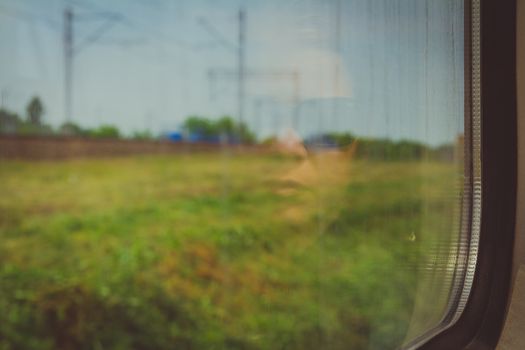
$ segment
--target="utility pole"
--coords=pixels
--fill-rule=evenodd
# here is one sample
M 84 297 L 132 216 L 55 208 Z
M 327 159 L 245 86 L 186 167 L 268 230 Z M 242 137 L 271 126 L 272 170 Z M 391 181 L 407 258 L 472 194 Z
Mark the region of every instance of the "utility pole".
M 74 69 L 73 65 L 75 56 L 84 48 L 94 43 L 115 23 L 122 20 L 122 15 L 114 12 L 97 12 L 88 17 L 97 19 L 102 21 L 101 25 L 97 29 L 93 30 L 91 34 L 83 38 L 77 43 L 75 39 L 74 22 L 86 19 L 82 14 L 76 15 L 71 7 L 66 7 L 64 11 L 63 43 L 64 49 L 64 105 L 65 121 L 68 123 L 72 122 L 73 109 Z
M 64 11 L 64 35 L 63 39 L 64 51 L 64 88 L 65 118 L 66 122 L 70 123 L 72 119 L 72 95 L 73 65 L 73 15 L 74 17 L 72 9 L 68 7 Z
M 297 132 L 300 108 L 299 110 L 300 99 L 299 95 L 300 75 L 298 71 L 278 70 L 263 70 L 243 69 L 242 73 L 243 75 L 242 80 L 245 82 L 246 78 L 255 79 L 290 79 L 293 88 L 292 97 L 293 112 L 292 121 L 292 126 Z M 213 86 L 215 85 L 215 80 L 219 78 L 227 78 L 240 80 L 240 72 L 234 70 L 217 68 L 213 68 L 208 71 L 210 90 L 213 90 Z M 241 95 L 244 99 L 244 94 Z
M 237 69 L 227 69 L 213 68 L 208 71 L 208 75 L 211 99 L 215 97 L 214 89 L 216 78 L 229 78 L 237 80 L 237 104 L 237 115 L 239 123 L 243 123 L 245 118 L 246 82 L 247 78 L 264 78 L 268 79 L 281 78 L 286 78 L 291 80 L 293 85 L 293 113 L 292 120 L 293 128 L 297 130 L 299 119 L 300 108 L 299 103 L 299 96 L 300 76 L 297 71 L 277 71 L 273 70 L 261 71 L 257 71 L 246 68 L 246 43 L 246 13 L 242 7 L 238 13 L 238 41 L 237 46 L 225 39 L 214 27 L 203 18 L 198 20 L 199 24 L 221 45 L 237 54 Z
M 239 25 L 238 42 L 238 114 L 239 124 L 242 124 L 244 116 L 244 110 L 245 88 L 245 14 L 244 9 L 240 8 L 238 16 Z
M 238 39 L 237 45 L 229 42 L 222 37 L 218 31 L 203 18 L 198 19 L 199 24 L 212 36 L 216 39 L 217 42 L 229 50 L 236 51 L 237 59 L 237 70 L 236 74 L 237 86 L 237 116 L 239 124 L 243 123 L 244 119 L 245 105 L 246 87 L 245 83 L 246 67 L 245 47 L 246 15 L 245 10 L 241 7 L 238 12 Z M 211 86 L 215 78 L 214 71 L 210 71 L 208 76 Z

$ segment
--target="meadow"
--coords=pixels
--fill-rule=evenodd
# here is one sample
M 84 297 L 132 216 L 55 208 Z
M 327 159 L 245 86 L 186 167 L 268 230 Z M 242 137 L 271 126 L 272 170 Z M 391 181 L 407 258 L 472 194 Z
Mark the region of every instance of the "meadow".
M 454 201 L 446 194 L 457 180 L 457 170 L 452 164 L 433 161 L 384 161 L 346 158 L 340 155 L 314 156 L 308 161 L 277 155 L 237 155 L 225 153 L 190 154 L 54 161 L 0 161 L 0 349 L 394 349 L 402 343 L 410 325 L 418 282 L 418 267 L 426 260 L 423 237 L 437 237 L 453 230 Z

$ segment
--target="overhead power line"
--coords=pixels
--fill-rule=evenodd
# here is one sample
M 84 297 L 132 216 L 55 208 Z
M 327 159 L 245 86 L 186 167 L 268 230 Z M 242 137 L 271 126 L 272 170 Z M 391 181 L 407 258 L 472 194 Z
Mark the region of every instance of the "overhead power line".
M 256 79 L 260 80 L 269 79 L 285 79 L 291 82 L 293 90 L 292 93 L 292 101 L 294 108 L 293 123 L 293 127 L 297 130 L 299 123 L 300 89 L 300 76 L 299 72 L 292 70 L 267 70 L 247 69 L 243 69 L 243 79 Z M 239 70 L 217 68 L 209 69 L 208 76 L 210 80 L 210 85 L 214 85 L 215 79 L 239 79 Z M 240 96 L 244 98 L 244 95 Z
M 73 48 L 73 54 L 77 54 L 84 48 L 94 43 L 103 36 L 105 32 L 106 32 L 117 23 L 121 19 L 118 17 L 108 17 L 110 18 L 104 17 L 108 18 L 94 31 L 86 37 L 75 46 Z
M 99 27 L 86 36 L 77 43 L 75 29 L 75 23 L 78 19 L 72 7 L 67 7 L 64 11 L 63 44 L 64 48 L 64 102 L 65 120 L 71 123 L 73 110 L 73 99 L 74 77 L 73 72 L 74 58 L 83 50 L 96 42 L 110 29 L 118 22 L 122 21 L 123 16 L 116 12 L 98 11 L 87 14 L 94 19 L 98 18 L 102 22 Z M 76 3 L 76 1 L 71 2 Z
M 235 44 L 228 40 L 212 25 L 203 17 L 199 17 L 197 21 L 200 26 L 219 44 L 225 48 L 234 52 L 238 49 L 238 45 Z
M 39 23 L 55 31 L 60 31 L 60 24 L 52 19 L 35 14 L 29 11 L 22 10 L 5 6 L 0 4 L 0 14 L 6 16 L 16 19 L 29 22 L 35 23 Z

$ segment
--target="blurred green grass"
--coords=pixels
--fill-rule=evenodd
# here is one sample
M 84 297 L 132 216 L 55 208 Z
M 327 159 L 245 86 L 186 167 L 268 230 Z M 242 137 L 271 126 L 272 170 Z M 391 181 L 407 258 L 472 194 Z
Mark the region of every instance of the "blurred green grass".
M 259 155 L 194 154 L 190 155 L 115 158 L 44 162 L 1 161 L 0 171 L 0 349 L 393 349 L 401 344 L 409 326 L 417 285 L 417 268 L 425 259 L 424 236 L 445 239 L 454 232 L 452 187 L 457 181 L 457 169 L 451 164 L 432 162 L 388 162 L 353 160 L 343 164 L 344 181 L 330 181 L 330 169 L 317 164 L 321 179 L 326 175 L 326 186 L 298 186 L 283 196 L 279 177 L 299 164 L 297 160 L 277 156 Z

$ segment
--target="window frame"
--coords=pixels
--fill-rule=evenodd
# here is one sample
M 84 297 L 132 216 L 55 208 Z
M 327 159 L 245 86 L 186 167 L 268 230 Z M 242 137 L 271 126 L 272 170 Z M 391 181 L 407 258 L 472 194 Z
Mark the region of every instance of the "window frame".
M 481 113 L 481 171 L 482 175 L 481 220 L 477 259 L 470 294 L 464 309 L 456 322 L 448 327 L 444 325 L 441 332 L 416 346 L 421 349 L 479 349 L 496 347 L 503 327 L 510 297 L 511 289 L 515 232 L 517 192 L 517 103 L 516 80 L 516 0 L 478 0 L 480 4 L 480 75 L 481 97 L 480 101 Z M 465 0 L 466 91 L 472 83 L 472 63 L 470 59 L 472 51 L 471 7 L 474 0 Z M 466 96 L 466 117 L 471 118 L 471 108 L 467 108 L 473 99 Z M 472 150 L 467 148 L 466 152 L 468 157 Z

